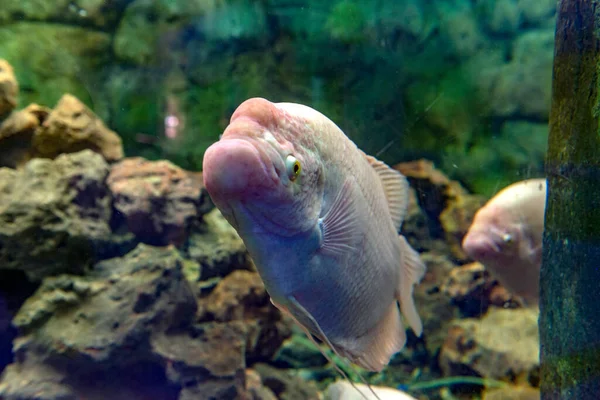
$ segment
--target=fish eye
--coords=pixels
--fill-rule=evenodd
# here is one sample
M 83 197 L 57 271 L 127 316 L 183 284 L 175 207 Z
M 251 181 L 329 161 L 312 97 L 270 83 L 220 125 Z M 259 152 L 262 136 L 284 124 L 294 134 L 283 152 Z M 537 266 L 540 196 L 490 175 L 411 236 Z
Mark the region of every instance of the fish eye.
M 293 181 L 300 175 L 302 168 L 300 162 L 294 156 L 290 155 L 288 155 L 286 159 L 286 169 L 290 180 Z
M 504 234 L 502 238 L 504 242 L 504 243 L 508 244 L 512 243 L 513 239 L 512 235 L 508 234 Z

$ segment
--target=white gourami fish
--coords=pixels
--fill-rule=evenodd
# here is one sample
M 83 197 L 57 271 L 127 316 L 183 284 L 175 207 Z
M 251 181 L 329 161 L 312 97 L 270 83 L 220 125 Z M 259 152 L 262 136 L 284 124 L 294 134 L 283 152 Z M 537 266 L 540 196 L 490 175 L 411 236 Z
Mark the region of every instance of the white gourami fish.
M 398 232 L 407 209 L 408 184 L 404 176 L 372 157 L 366 155 L 329 119 L 311 107 L 290 103 L 272 103 L 260 97 L 246 100 L 237 108 L 220 140 L 207 149 L 203 162 L 204 184 L 215 204 L 239 234 L 256 266 L 274 305 L 294 318 L 306 331 L 325 342 L 338 354 L 368 370 L 381 371 L 393 355 L 405 346 L 406 336 L 397 305 L 417 336 L 422 333 L 422 324 L 412 299 L 413 287 L 424 275 L 425 267 L 418 255 Z
M 544 227 L 544 218 L 546 199 L 546 179 L 530 179 L 512 184 L 502 190 L 485 204 L 474 216 L 473 222 L 463 240 L 462 247 L 471 258 L 482 263 L 501 284 L 515 294 L 521 297 L 530 305 L 536 305 L 539 301 L 539 276 L 542 258 L 542 239 Z

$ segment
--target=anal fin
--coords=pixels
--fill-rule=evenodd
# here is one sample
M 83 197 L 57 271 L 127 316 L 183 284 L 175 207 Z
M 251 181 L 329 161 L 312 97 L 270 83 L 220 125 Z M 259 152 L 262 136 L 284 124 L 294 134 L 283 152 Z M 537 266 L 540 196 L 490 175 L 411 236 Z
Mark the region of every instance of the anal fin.
M 396 301 L 392 301 L 388 309 L 378 324 L 371 330 L 361 337 L 352 342 L 343 343 L 343 347 L 347 349 L 352 355 L 356 364 L 368 370 L 379 372 L 388 364 L 391 357 L 403 348 L 406 342 L 406 333 L 400 317 L 398 306 Z
M 271 298 L 271 303 L 283 313 L 292 318 L 307 336 L 309 339 L 327 360 L 343 378 L 351 384 L 353 388 L 357 390 L 365 400 L 369 400 L 362 391 L 359 390 L 347 375 L 321 347 L 314 338 L 313 333 L 310 332 L 309 329 L 299 322 L 299 319 L 310 321 L 310 324 L 316 328 L 316 334 L 342 361 L 344 359 L 322 331 L 318 323 L 306 309 L 301 305 L 297 301 L 294 297 L 287 299 L 294 310 L 293 313 L 287 308 L 278 304 Z M 346 364 L 360 379 L 368 388 L 377 400 L 381 400 L 369 384 L 350 364 L 346 363 Z M 297 318 L 294 314 L 301 314 Z

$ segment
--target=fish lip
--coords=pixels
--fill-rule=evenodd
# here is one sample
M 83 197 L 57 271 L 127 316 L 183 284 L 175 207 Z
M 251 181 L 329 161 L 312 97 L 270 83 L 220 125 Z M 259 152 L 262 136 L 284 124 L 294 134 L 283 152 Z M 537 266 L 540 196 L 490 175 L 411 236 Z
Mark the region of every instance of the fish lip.
M 268 168 L 263 155 L 251 141 L 235 138 L 229 138 L 219 141 L 210 146 L 206 151 L 203 158 L 204 184 L 214 202 L 225 206 L 231 201 L 239 197 L 252 197 L 264 195 L 264 191 L 273 191 L 275 184 L 272 175 L 272 168 Z
M 226 129 L 222 136 L 221 140 L 225 140 L 234 139 L 246 141 L 252 145 L 258 153 L 261 160 L 267 176 L 271 178 L 270 182 L 274 187 L 278 183 L 287 184 L 281 178 L 284 170 L 282 153 L 277 149 L 275 145 L 264 139 L 265 132 L 269 132 L 269 130 L 250 117 L 242 115 L 236 118 Z M 261 146 L 256 145 L 260 142 Z
M 494 240 L 487 235 L 480 232 L 473 232 L 467 234 L 463 240 L 462 247 L 469 257 L 477 261 L 488 259 L 494 255 L 500 253 L 502 249 Z

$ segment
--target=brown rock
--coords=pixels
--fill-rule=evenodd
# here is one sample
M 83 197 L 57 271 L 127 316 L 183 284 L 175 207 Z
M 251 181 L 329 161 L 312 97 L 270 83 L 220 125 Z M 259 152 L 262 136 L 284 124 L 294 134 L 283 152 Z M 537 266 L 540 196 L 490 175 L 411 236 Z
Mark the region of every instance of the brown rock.
M 282 344 L 291 334 L 290 323 L 289 319 L 284 319 L 280 312 L 270 303 L 269 297 L 260 278 L 256 272 L 240 270 L 233 272 L 220 281 L 214 290 L 207 296 L 199 301 L 199 321 L 216 321 L 220 322 L 243 321 L 246 331 L 246 353 L 248 358 L 268 360 L 275 354 Z
M 528 381 L 538 374 L 539 364 L 538 310 L 525 308 L 517 309 L 510 309 L 490 308 L 485 316 L 481 319 L 467 319 L 458 321 L 449 329 L 447 337 L 441 349 L 439 359 L 440 367 L 445 376 L 472 374 L 489 378 L 522 381 Z
M 266 364 L 260 363 L 253 367 L 260 375 L 263 381 L 263 385 L 267 387 L 276 395 L 278 399 L 285 400 L 317 400 L 321 398 L 314 382 L 304 380 L 298 376 L 294 376 L 285 370 L 280 370 Z
M 88 107 L 75 97 L 65 93 L 48 117 L 37 131 L 33 139 L 34 157 L 53 158 L 62 153 L 71 153 L 86 149 L 90 149 L 101 154 L 108 161 L 115 161 L 123 158 L 123 151 L 121 139 L 115 132 L 107 128 L 104 124 Z
M 161 359 L 159 350 L 151 347 L 155 339 L 162 339 L 183 354 L 189 341 L 177 342 L 177 337 L 163 339 L 170 332 L 179 332 L 193 321 L 196 308 L 196 300 L 182 271 L 182 259 L 174 247 L 157 248 L 141 244 L 126 256 L 99 262 L 86 276 L 64 275 L 46 278 L 34 295 L 27 300 L 13 320 L 19 334 L 14 343 L 15 361 L 0 378 L 0 398 L 9 400 L 26 399 L 69 399 L 160 400 L 176 398 L 175 388 L 169 384 L 163 371 L 168 362 L 180 363 L 169 354 Z M 218 354 L 217 348 L 207 346 L 203 348 L 211 354 Z M 202 338 L 193 339 L 188 334 L 184 337 L 204 343 Z M 212 335 L 207 332 L 207 343 L 212 341 Z M 235 348 L 235 342 L 227 343 Z
M 199 279 L 205 283 L 212 279 L 217 279 L 225 276 L 237 269 L 254 269 L 243 242 L 235 230 L 227 221 L 218 209 L 214 208 L 213 210 L 203 215 L 202 222 L 192 232 L 186 244 L 186 248 L 189 258 L 198 263 L 200 267 Z
M 451 181 L 441 171 L 437 170 L 431 161 L 424 159 L 396 164 L 394 168 L 410 179 L 417 181 L 425 181 L 434 186 L 445 186 L 449 185 Z
M 428 268 L 422 281 L 414 289 L 414 300 L 419 314 L 422 320 L 426 348 L 431 355 L 435 354 L 441 346 L 445 338 L 448 327 L 456 316 L 456 309 L 452 304 L 450 298 L 440 287 L 450 272 L 455 266 L 445 255 L 432 252 L 421 253 L 421 258 Z M 410 346 L 398 354 L 403 355 L 409 355 Z
M 33 137 L 37 128 L 41 125 L 48 115 L 51 110 L 45 107 L 34 104 L 30 104 L 28 107 L 22 110 L 12 112 L 0 125 L 0 167 L 6 167 L 15 168 L 20 167 L 31 158 L 31 150 Z
M 506 388 L 496 389 L 490 389 L 485 391 L 483 395 L 482 400 L 540 400 L 540 391 L 539 389 L 526 386 L 510 386 Z
M 452 181 L 441 172 L 434 167 L 433 163 L 427 160 L 422 159 L 420 160 L 398 164 L 393 167 L 406 176 L 409 181 L 411 186 L 416 190 L 418 201 L 420 206 L 430 219 L 438 222 L 438 227 L 441 231 L 441 226 L 439 226 L 439 216 L 447 206 L 449 202 L 467 193 L 458 183 Z
M 466 233 L 475 213 L 484 203 L 484 199 L 477 196 L 469 195 L 466 190 L 457 182 L 450 179 L 434 167 L 433 163 L 427 160 L 422 159 L 415 161 L 397 164 L 393 167 L 407 177 L 411 185 L 416 191 L 418 203 L 429 219 L 429 228 L 433 237 L 443 238 L 449 243 L 452 254 L 458 261 L 466 261 L 467 258 L 460 246 L 463 237 Z
M 218 321 L 228 321 L 255 317 L 247 311 L 254 311 L 258 308 L 262 307 L 269 306 L 269 297 L 260 278 L 257 273 L 248 271 L 239 270 L 234 271 L 222 280 L 210 294 L 207 298 L 203 299 L 204 311 L 209 319 L 214 319 Z
M 168 161 L 149 161 L 138 157 L 126 159 L 114 165 L 107 179 L 107 183 L 113 194 L 115 209 L 120 212 L 128 228 L 132 232 L 143 242 L 156 245 L 164 245 L 171 244 L 180 245 L 186 240 L 190 226 L 207 209 L 208 195 L 202 185 L 202 181 Z
M 401 232 L 413 248 L 418 251 L 425 251 L 430 250 L 434 247 L 429 228 L 429 221 L 427 216 L 420 207 L 415 190 L 411 188 L 409 194 L 408 208 L 405 219 L 403 222 Z
M 182 389 L 176 400 L 215 400 L 219 399 L 238 400 L 246 400 L 248 395 L 244 389 L 242 379 L 235 380 L 229 379 L 225 380 L 209 379 L 203 379 L 202 382 L 194 386 L 188 385 Z
M 512 297 L 496 280 L 491 277 L 482 264 L 476 262 L 458 267 L 452 269 L 444 283 L 441 287 L 441 291 L 450 297 L 453 303 L 458 306 L 463 316 L 472 317 L 477 317 L 486 313 L 490 305 L 514 308 L 519 305 Z
M 257 400 L 277 400 L 277 398 L 273 392 L 268 388 L 264 386 L 261 378 L 259 374 L 255 371 L 251 369 L 247 369 L 245 374 L 246 380 L 246 388 L 251 396 L 252 399 Z
M 245 352 L 248 329 L 243 321 L 232 321 L 228 323 L 206 323 L 197 328 L 197 338 L 187 333 L 177 334 L 156 335 L 152 340 L 153 351 L 166 359 L 177 360 L 177 365 L 169 365 L 171 369 L 168 373 L 172 381 L 185 381 L 187 376 L 198 376 L 198 368 L 208 372 L 211 377 L 220 378 L 235 378 L 236 374 L 246 368 Z
M 8 114 L 16 107 L 19 88 L 12 66 L 4 59 L 0 59 L 0 117 Z
M 277 398 L 271 390 L 263 385 L 260 375 L 255 371 L 251 369 L 246 369 L 245 371 L 239 370 L 234 379 L 230 379 L 226 380 L 222 379 L 214 379 L 204 380 L 200 383 L 194 386 L 185 386 L 180 393 L 178 400 L 213 400 L 217 399 L 240 400 L 277 400 Z
M 0 168 L 0 264 L 2 269 L 22 270 L 32 281 L 39 281 L 45 276 L 68 272 L 83 272 L 96 260 L 98 245 L 111 237 L 110 221 L 112 212 L 110 192 L 104 183 L 110 167 L 100 155 L 89 150 L 77 153 L 61 155 L 53 160 L 36 158 L 29 161 L 20 169 Z
M 462 248 L 462 241 L 468 230 L 473 220 L 475 213 L 483 206 L 485 202 L 483 198 L 479 196 L 461 194 L 450 201 L 439 217 L 441 223 L 445 234 L 445 240 L 449 245 L 453 256 L 460 261 L 466 261 L 468 257 Z

